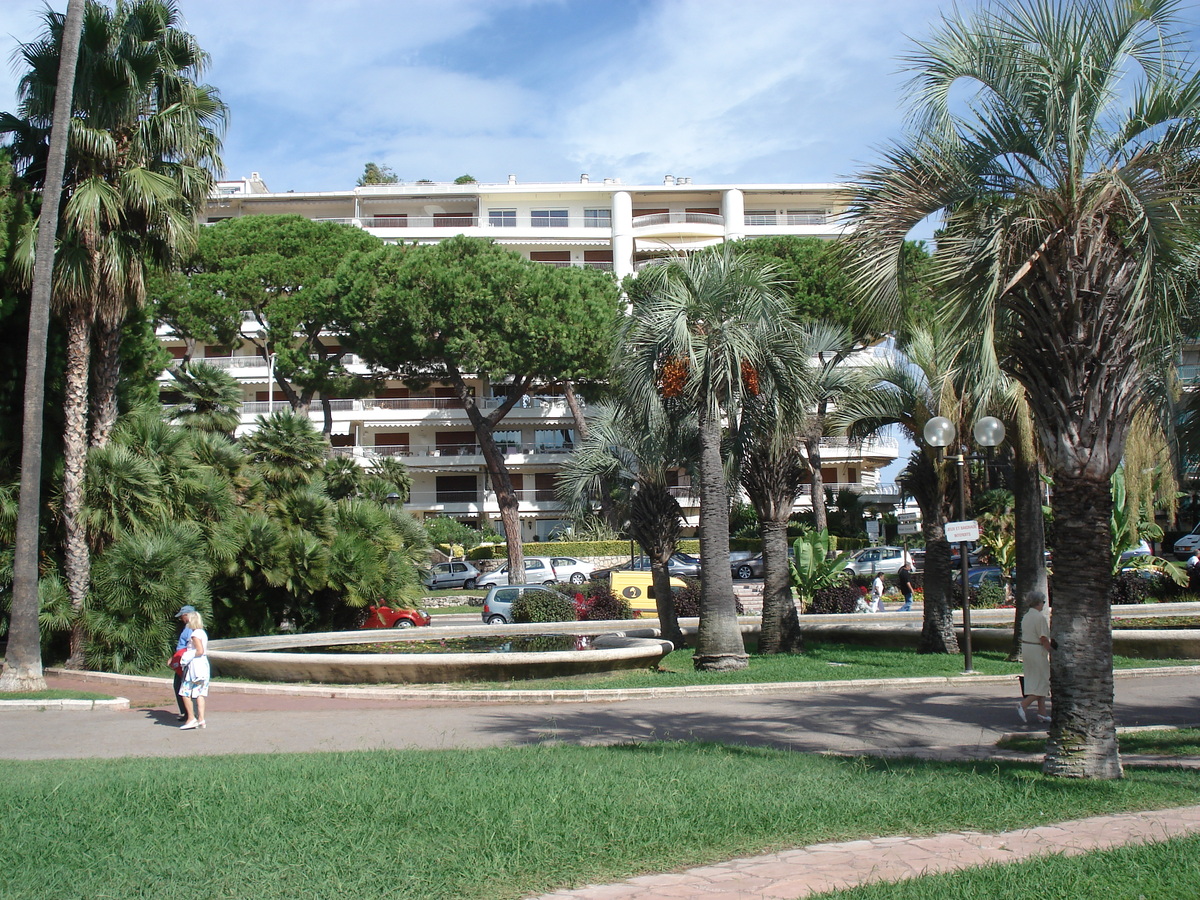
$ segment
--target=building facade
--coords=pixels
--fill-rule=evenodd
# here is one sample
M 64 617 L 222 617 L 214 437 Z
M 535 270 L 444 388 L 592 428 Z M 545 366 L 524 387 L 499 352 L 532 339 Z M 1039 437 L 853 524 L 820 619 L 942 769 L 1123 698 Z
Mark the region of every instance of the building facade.
M 208 207 L 207 223 L 248 215 L 294 215 L 357 226 L 387 242 L 435 243 L 457 234 L 487 238 L 536 262 L 556 266 L 589 266 L 612 272 L 618 280 L 665 257 L 733 240 L 764 235 L 796 235 L 831 239 L 842 233 L 837 184 L 695 185 L 687 178 L 665 177 L 661 185 L 625 185 L 614 178 L 593 182 L 584 174 L 577 183 L 519 183 L 515 176 L 500 184 L 399 183 L 363 186 L 344 191 L 272 193 L 255 172 L 249 178 L 218 183 Z M 360 399 L 329 398 L 333 451 L 367 464 L 386 455 L 402 457 L 414 481 L 407 507 L 417 516 L 446 515 L 477 525 L 498 523 L 498 509 L 476 438 L 461 404 L 448 384 L 414 392 L 399 381 L 390 381 L 372 397 Z M 496 433 L 518 492 L 524 541 L 548 540 L 566 526 L 554 481 L 574 443 L 574 420 L 563 396 L 547 393 L 522 398 L 504 419 L 504 430 Z M 237 347 L 194 347 L 193 358 L 227 369 L 244 386 L 242 432 L 252 428 L 256 418 L 287 403 L 273 387 L 273 362 L 248 341 Z M 895 440 L 879 439 L 860 444 L 830 439 L 822 451 L 826 486 L 869 492 L 880 490 L 877 472 L 898 456 Z M 475 395 L 485 407 L 503 402 L 505 386 L 476 378 Z M 699 508 L 695 493 L 684 480 L 674 487 L 692 525 Z M 160 336 L 175 356 L 183 356 L 183 343 L 165 329 Z M 369 373 L 361 359 L 344 357 L 350 372 Z M 336 336 L 329 336 L 329 353 L 339 352 Z M 320 422 L 325 412 L 315 404 L 311 412 Z M 246 335 L 261 326 L 248 319 Z

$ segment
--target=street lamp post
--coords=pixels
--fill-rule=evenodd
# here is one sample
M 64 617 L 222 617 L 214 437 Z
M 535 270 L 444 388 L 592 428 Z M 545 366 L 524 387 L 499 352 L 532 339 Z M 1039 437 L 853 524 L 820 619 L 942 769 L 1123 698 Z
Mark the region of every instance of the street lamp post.
M 964 660 L 964 675 L 973 672 L 970 606 L 969 563 L 966 538 L 959 541 L 960 564 L 963 594 Z M 928 420 L 923 430 L 926 443 L 941 450 L 953 444 L 956 437 L 955 425 L 947 418 L 939 416 Z M 1004 425 L 998 418 L 988 416 L 980 419 L 973 426 L 973 434 L 976 444 L 990 449 L 1002 443 L 1005 435 Z M 959 507 L 961 518 L 967 521 L 966 496 L 966 465 L 968 458 L 966 445 L 960 445 L 958 455 L 945 457 L 955 463 L 958 473 Z

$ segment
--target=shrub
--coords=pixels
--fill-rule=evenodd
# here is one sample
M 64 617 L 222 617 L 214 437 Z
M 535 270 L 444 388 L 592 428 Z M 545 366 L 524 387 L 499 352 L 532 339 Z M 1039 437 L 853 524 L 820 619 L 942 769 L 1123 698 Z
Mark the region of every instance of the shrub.
M 682 579 L 685 583 L 685 587 L 673 590 L 674 605 L 677 617 L 699 617 L 701 589 L 700 581 L 686 577 Z M 740 600 L 735 598 L 735 604 L 736 612 L 740 615 L 744 613 L 744 608 Z
M 633 618 L 633 612 L 627 600 L 613 592 L 608 583 L 590 582 L 585 595 L 573 590 L 578 617 L 582 621 L 628 620 Z
M 810 612 L 816 614 L 844 614 L 855 613 L 859 598 L 863 595 L 858 585 L 847 582 L 818 590 L 814 593 Z
M 525 592 L 513 602 L 512 609 L 513 621 L 517 623 L 532 623 L 576 621 L 576 607 L 574 601 L 560 592 L 538 590 Z
M 1146 577 L 1137 572 L 1121 572 L 1113 579 L 1109 596 L 1110 604 L 1137 604 L 1172 595 L 1172 590 L 1177 587 L 1171 579 L 1163 575 L 1155 574 Z

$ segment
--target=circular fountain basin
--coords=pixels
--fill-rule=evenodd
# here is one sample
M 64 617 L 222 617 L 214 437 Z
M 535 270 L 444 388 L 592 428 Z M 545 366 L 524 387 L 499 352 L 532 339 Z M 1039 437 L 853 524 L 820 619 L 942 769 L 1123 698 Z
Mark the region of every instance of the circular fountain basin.
M 502 681 L 562 677 L 652 667 L 673 649 L 670 642 L 659 639 L 655 628 L 626 628 L 627 622 L 568 622 L 502 626 L 472 625 L 271 636 L 210 641 L 209 654 L 216 676 L 275 682 L 311 682 L 333 684 L 444 683 L 466 681 Z M 307 649 L 354 644 L 393 643 L 485 635 L 535 635 L 548 633 L 590 635 L 590 649 L 542 652 L 356 653 L 349 652 L 323 653 Z

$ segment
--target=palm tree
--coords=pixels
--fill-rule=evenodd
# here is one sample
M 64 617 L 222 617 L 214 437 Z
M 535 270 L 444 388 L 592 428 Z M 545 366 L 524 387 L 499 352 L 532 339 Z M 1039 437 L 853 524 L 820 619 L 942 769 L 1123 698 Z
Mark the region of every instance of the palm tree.
M 315 428 L 308 415 L 297 415 L 289 407 L 267 416 L 257 416 L 254 430 L 241 438 L 242 447 L 260 471 L 271 492 L 275 495 L 310 484 L 321 474 L 329 449 L 328 440 Z
M 240 409 L 242 402 L 241 386 L 235 378 L 224 370 L 202 362 L 192 362 L 172 369 L 170 373 L 178 386 L 180 400 L 166 411 L 169 420 L 188 428 L 232 436 L 240 421 Z
M 40 262 L 33 270 L 24 393 L 24 414 L 22 426 L 22 468 L 18 518 L 14 536 L 13 596 L 5 660 L 0 676 L 0 691 L 45 690 L 40 642 L 38 564 L 40 521 L 44 391 L 50 301 L 60 196 L 57 192 L 43 201 L 42 211 L 55 225 L 40 231 L 37 247 Z M 46 178 L 55 185 L 63 180 L 67 149 L 67 137 L 83 16 L 83 0 L 69 0 L 63 23 L 61 63 L 56 72 L 55 98 L 47 147 Z
M 678 622 L 670 584 L 669 561 L 676 550 L 683 526 L 683 512 L 668 483 L 670 474 L 690 464 L 696 454 L 696 432 L 694 419 L 643 421 L 630 406 L 617 402 L 596 407 L 587 437 L 577 443 L 571 458 L 558 478 L 558 493 L 576 519 L 587 516 L 605 497 L 628 524 L 626 528 L 650 561 L 660 633 L 678 648 L 685 644 Z
M 1044 768 L 1050 774 L 1111 778 L 1122 776 L 1114 719 L 1109 571 L 1095 562 L 1107 556 L 1111 502 L 1108 480 L 1120 462 L 1130 421 L 1145 398 L 1142 383 L 1148 360 L 1170 357 L 1189 287 L 1187 263 L 1200 237 L 1200 81 L 1182 41 L 1176 0 L 1109 3 L 1098 0 L 1014 0 L 947 15 L 944 25 L 910 55 L 913 135 L 887 151 L 885 161 L 858 180 L 850 214 L 856 258 L 852 274 L 867 301 L 884 312 L 895 312 L 902 241 L 913 224 L 934 214 L 944 216 L 932 277 L 945 289 L 947 318 L 997 343 L 997 358 L 1026 391 L 1054 488 L 1056 543 L 1052 670 L 1053 716 Z
M 738 626 L 729 559 L 729 495 L 722 457 L 722 424 L 727 415 L 736 413 L 746 395 L 756 396 L 764 385 L 774 385 L 782 402 L 792 403 L 793 374 L 808 362 L 800 356 L 787 302 L 780 294 L 773 266 L 738 256 L 727 244 L 646 270 L 629 285 L 633 312 L 623 324 L 613 365 L 620 381 L 640 408 L 647 410 L 665 403 L 696 414 L 699 434 L 700 541 L 705 573 L 702 583 L 695 667 L 702 670 L 738 669 L 747 666 L 747 657 Z
M 925 423 L 938 414 L 961 422 L 962 392 L 956 349 L 944 334 L 914 327 L 900 348 L 901 356 L 878 363 L 863 370 L 860 390 L 845 397 L 832 419 L 835 426 L 857 438 L 872 434 L 889 425 L 899 425 L 915 443 L 921 441 Z M 926 550 L 924 578 L 923 628 L 918 650 L 924 653 L 957 653 L 959 649 L 951 609 L 952 590 L 951 549 L 944 533 L 944 524 L 951 518 L 949 472 L 938 464 L 933 448 L 921 447 L 913 454 L 904 476 L 905 485 L 921 509 Z
M 67 373 L 64 404 L 64 565 L 73 606 L 81 611 L 87 597 L 90 563 L 80 518 L 86 449 L 89 441 L 88 385 L 93 337 L 97 348 L 90 434 L 91 445 L 103 446 L 115 421 L 121 328 L 130 305 L 142 302 L 146 266 L 169 266 L 194 239 L 197 220 L 220 166 L 218 155 L 225 110 L 214 89 L 196 82 L 208 59 L 191 35 L 177 28 L 180 16 L 175 0 L 127 0 L 112 8 L 91 0 L 86 5 L 74 91 L 63 205 L 58 225 L 60 246 L 55 261 L 55 299 L 67 326 Z M 10 134 L 14 163 L 34 187 L 44 187 L 49 135 L 64 28 L 63 16 L 47 10 L 42 37 L 19 48 L 29 68 L 19 85 L 19 115 L 0 114 L 0 133 Z M 82 635 L 75 636 L 69 665 L 82 665 Z M 26 272 L 32 267 L 32 234 L 24 243 Z

